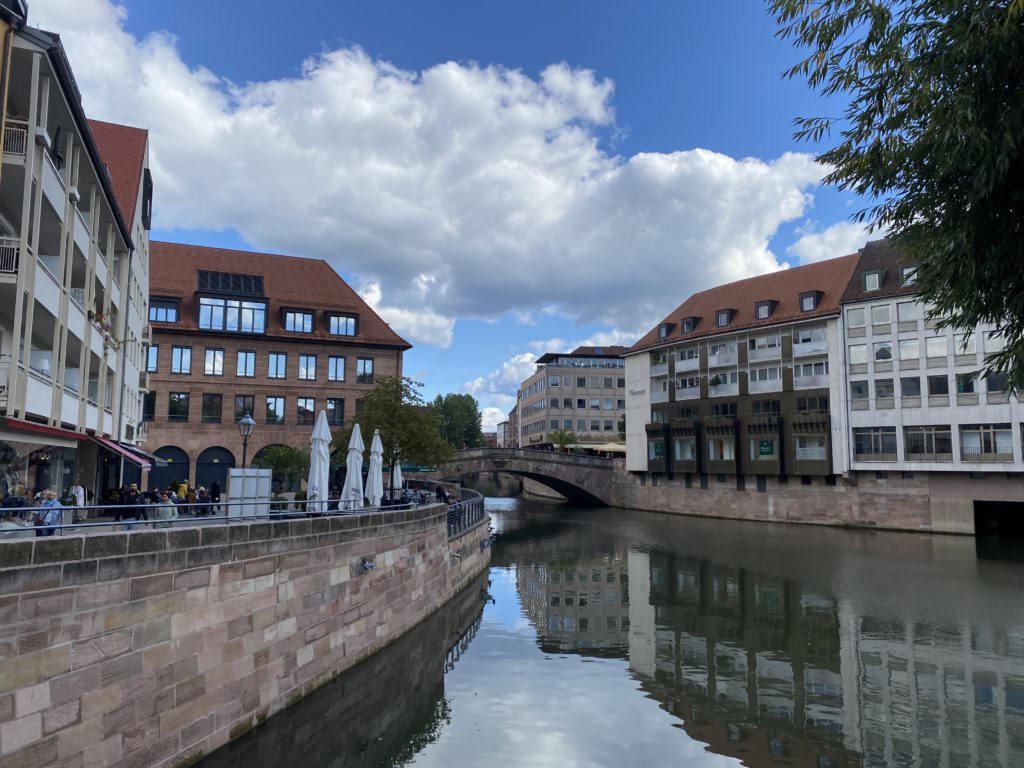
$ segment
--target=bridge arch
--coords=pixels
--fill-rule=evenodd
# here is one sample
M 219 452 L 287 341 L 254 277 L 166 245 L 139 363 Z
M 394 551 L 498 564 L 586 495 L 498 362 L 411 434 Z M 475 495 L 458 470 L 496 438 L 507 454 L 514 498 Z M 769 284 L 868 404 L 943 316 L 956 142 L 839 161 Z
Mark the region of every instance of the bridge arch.
M 602 506 L 610 505 L 612 497 L 612 480 L 614 459 L 522 449 L 481 448 L 455 451 L 453 458 L 436 469 L 440 478 L 450 480 L 469 474 L 499 472 L 527 478 L 543 484 L 564 496 L 569 503 Z

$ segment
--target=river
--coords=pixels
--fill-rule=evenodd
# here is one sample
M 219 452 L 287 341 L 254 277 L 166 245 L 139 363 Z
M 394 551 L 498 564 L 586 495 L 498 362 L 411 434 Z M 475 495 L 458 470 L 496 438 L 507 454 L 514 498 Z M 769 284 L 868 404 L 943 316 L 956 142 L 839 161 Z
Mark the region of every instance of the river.
M 489 498 L 495 538 L 491 571 L 462 596 L 394 645 L 203 761 L 203 768 L 285 766 L 662 766 L 992 766 L 1024 766 L 1024 557 L 1002 545 L 978 550 L 974 538 L 857 531 L 685 518 L 615 509 L 584 509 Z

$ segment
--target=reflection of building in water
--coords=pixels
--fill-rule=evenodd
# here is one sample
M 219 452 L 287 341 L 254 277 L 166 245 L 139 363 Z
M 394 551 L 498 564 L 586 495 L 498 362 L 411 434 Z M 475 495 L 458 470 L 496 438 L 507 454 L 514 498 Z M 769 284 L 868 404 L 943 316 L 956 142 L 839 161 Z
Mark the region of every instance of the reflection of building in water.
M 624 558 L 613 556 L 606 558 L 564 562 L 535 563 L 517 568 L 517 586 L 524 609 L 537 628 L 542 647 L 551 650 L 601 653 L 614 649 L 619 656 L 625 656 L 630 631 L 629 576 Z
M 960 766 L 1024 764 L 1024 627 L 998 632 L 990 627 L 958 628 L 858 616 L 854 609 L 803 589 L 794 582 L 685 556 L 650 553 L 649 585 L 641 575 L 644 554 L 630 553 L 631 614 L 630 667 L 647 692 L 681 720 L 689 735 L 707 743 L 712 751 L 741 758 L 748 765 L 770 764 L 785 755 L 796 765 Z

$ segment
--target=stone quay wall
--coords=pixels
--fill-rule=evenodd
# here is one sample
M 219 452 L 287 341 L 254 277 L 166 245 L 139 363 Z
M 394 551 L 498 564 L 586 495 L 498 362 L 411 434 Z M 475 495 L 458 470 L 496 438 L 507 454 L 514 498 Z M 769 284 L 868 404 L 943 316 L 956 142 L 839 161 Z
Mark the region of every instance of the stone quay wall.
M 62 766 L 186 766 L 220 747 L 393 641 L 442 606 L 489 564 L 487 522 L 448 541 L 445 506 L 433 505 L 415 510 L 309 519 L 0 541 L 0 768 Z

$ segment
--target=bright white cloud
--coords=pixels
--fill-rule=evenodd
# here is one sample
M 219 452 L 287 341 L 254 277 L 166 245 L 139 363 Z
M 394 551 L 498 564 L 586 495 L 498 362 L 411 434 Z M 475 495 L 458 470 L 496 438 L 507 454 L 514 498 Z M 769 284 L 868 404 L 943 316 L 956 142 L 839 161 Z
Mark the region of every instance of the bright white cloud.
M 332 49 L 306 61 L 297 77 L 237 84 L 183 62 L 171 35 L 156 33 L 139 40 L 124 29 L 125 11 L 107 0 L 32 0 L 32 23 L 61 32 L 90 116 L 149 127 L 155 178 L 155 212 L 160 228 L 235 228 L 257 248 L 324 258 L 373 296 L 377 310 L 402 334 L 419 343 L 449 345 L 458 317 L 530 316 L 552 307 L 578 321 L 642 331 L 694 290 L 780 267 L 767 243 L 781 224 L 802 216 L 822 171 L 807 154 L 787 154 L 773 161 L 733 158 L 702 149 L 619 158 L 601 148 L 597 132 L 614 129 L 613 84 L 589 70 L 553 63 L 535 79 L 515 70 L 446 61 L 416 73 L 374 59 L 357 47 Z
M 496 407 L 486 407 L 481 410 L 481 423 L 483 431 L 494 431 L 498 423 L 508 420 L 507 410 L 504 411 Z
M 871 236 L 866 225 L 848 221 L 837 223 L 818 232 L 809 231 L 787 248 L 787 253 L 798 258 L 802 265 L 853 253 L 863 246 L 870 237 L 880 237 L 879 233 Z

